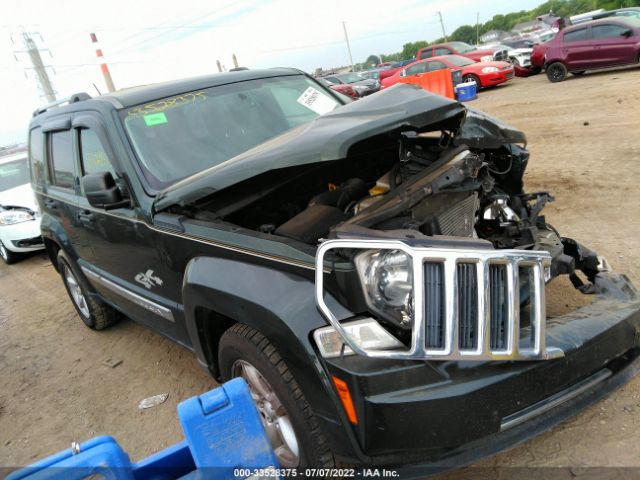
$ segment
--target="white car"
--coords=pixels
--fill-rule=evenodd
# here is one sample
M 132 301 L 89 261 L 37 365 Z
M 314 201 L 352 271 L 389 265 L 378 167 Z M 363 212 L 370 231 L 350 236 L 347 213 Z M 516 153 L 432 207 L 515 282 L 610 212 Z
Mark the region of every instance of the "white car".
M 34 194 L 31 187 L 28 160 L 26 152 L 0 157 L 0 256 L 8 265 L 22 258 L 22 253 L 44 249 L 40 228 L 40 217 Z

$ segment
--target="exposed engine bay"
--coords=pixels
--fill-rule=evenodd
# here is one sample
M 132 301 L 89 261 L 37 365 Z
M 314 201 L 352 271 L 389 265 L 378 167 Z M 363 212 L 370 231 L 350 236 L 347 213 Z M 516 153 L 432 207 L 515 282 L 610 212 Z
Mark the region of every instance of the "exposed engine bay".
M 209 197 L 206 202 L 180 209 L 180 213 L 200 220 L 221 222 L 252 230 L 262 235 L 280 237 L 314 247 L 321 239 L 336 238 L 353 231 L 392 231 L 413 238 L 440 236 L 485 239 L 498 249 L 547 250 L 553 257 L 550 278 L 582 269 L 591 280 L 598 270 L 598 256 L 571 240 L 562 238 L 542 214 L 543 207 L 554 198 L 546 192 L 524 193 L 522 180 L 529 156 L 526 149 L 511 143 L 492 148 L 475 148 L 456 144 L 454 132 L 444 130 L 424 132 L 410 130 L 382 135 L 359 142 L 352 147 L 346 159 L 274 170 L 251 178 Z

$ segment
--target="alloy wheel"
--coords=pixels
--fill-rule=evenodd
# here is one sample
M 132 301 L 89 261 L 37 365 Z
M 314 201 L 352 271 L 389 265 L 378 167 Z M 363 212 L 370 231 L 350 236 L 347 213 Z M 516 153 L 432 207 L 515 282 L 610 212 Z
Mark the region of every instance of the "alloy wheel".
M 90 318 L 90 313 L 89 308 L 81 288 L 78 282 L 73 273 L 69 267 L 65 265 L 64 268 L 64 273 L 65 281 L 69 290 L 71 298 L 78 309 L 86 318 Z
M 248 384 L 252 398 L 258 409 L 263 425 L 279 463 L 283 467 L 290 468 L 299 466 L 300 451 L 298 441 L 289 416 L 273 388 L 260 372 L 246 360 L 236 360 L 232 367 L 232 377 L 242 377 Z

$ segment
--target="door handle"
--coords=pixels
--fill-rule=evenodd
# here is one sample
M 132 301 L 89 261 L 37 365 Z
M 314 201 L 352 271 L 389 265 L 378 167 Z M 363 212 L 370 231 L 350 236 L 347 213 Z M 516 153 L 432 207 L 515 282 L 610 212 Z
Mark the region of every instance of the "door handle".
M 77 217 L 80 222 L 85 223 L 92 223 L 94 219 L 94 215 L 92 212 L 88 211 L 80 211 L 82 212 L 78 212 Z

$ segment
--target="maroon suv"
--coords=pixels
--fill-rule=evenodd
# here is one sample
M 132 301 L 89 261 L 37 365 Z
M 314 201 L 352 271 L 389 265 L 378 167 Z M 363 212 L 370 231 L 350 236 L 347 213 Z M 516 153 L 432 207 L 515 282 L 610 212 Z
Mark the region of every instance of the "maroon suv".
M 576 25 L 561 30 L 554 38 L 543 44 L 535 46 L 531 56 L 532 64 L 539 67 L 545 66 L 548 79 L 552 82 L 558 82 L 564 80 L 568 72 L 579 76 L 587 70 L 612 67 L 640 62 L 640 20 L 634 18 L 620 19 L 608 18 Z

